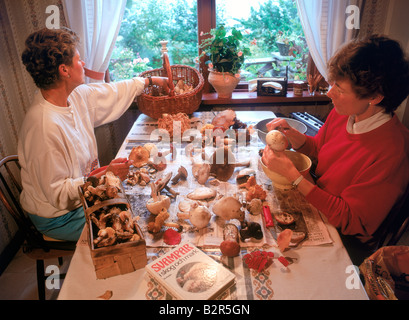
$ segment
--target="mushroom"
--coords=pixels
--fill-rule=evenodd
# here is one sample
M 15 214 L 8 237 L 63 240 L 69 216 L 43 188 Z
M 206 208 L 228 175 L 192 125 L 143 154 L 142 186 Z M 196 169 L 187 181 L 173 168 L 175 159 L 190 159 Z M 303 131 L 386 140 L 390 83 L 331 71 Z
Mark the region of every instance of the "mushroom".
M 241 229 L 240 232 L 241 240 L 244 241 L 247 239 L 252 238 L 259 240 L 263 238 L 263 233 L 260 224 L 255 222 L 250 222 L 246 227 L 246 228 Z
M 229 180 L 233 173 L 236 167 L 243 166 L 250 166 L 250 160 L 241 163 L 237 163 L 234 155 L 228 147 L 224 146 L 216 149 L 210 159 L 210 175 L 214 176 L 219 180 L 225 182 Z
M 210 175 L 210 165 L 208 161 L 205 159 L 207 158 L 205 153 L 203 153 L 199 155 L 194 157 L 191 157 L 192 165 L 192 174 L 199 184 L 204 185 L 208 179 Z
M 223 237 L 224 241 L 220 244 L 220 249 L 223 255 L 224 255 L 228 257 L 234 257 L 239 255 L 240 251 L 239 236 L 239 232 L 237 226 L 231 223 L 229 223 L 224 226 L 223 233 Z
M 158 191 L 156 186 L 155 183 L 150 183 L 151 189 L 151 198 L 147 201 L 146 206 L 149 211 L 150 212 L 155 215 L 158 215 L 162 210 L 164 208 L 167 210 L 170 206 L 170 198 L 167 196 L 158 194 Z
M 213 198 L 217 195 L 217 191 L 214 189 L 206 187 L 201 187 L 197 188 L 192 192 L 188 194 L 187 193 L 187 198 L 191 199 L 192 200 L 205 200 Z
M 266 138 L 266 142 L 267 144 L 272 150 L 280 152 L 284 151 L 288 146 L 288 140 L 284 134 L 280 131 L 276 130 L 272 130 L 267 133 Z
M 158 233 L 161 229 L 164 224 L 165 224 L 165 220 L 169 218 L 170 215 L 169 214 L 167 210 L 168 209 L 163 208 L 160 212 L 155 218 L 155 221 L 149 222 L 147 228 L 148 228 L 148 232 L 153 233 Z
M 163 189 L 165 189 L 170 193 L 172 197 L 176 197 L 179 193 L 175 191 L 170 187 L 169 188 L 168 184 L 172 176 L 172 173 L 170 172 L 162 178 L 161 178 L 155 182 L 157 186 L 157 190 L 159 194 Z
M 213 211 L 215 215 L 223 219 L 223 220 L 227 220 L 236 219 L 242 222 L 244 221 L 245 213 L 241 210 L 242 206 L 239 200 L 231 196 L 224 196 L 224 197 L 217 201 L 213 206 Z
M 115 235 L 116 233 L 114 229 L 110 227 L 108 227 L 104 229 L 100 229 L 98 233 L 98 237 L 94 240 L 94 244 L 98 247 L 109 246 L 114 244 L 116 240 L 116 236 Z
M 236 115 L 235 111 L 231 109 L 227 109 L 220 112 L 213 118 L 212 123 L 213 126 L 223 128 L 223 131 L 229 129 L 235 122 Z
M 134 161 L 133 164 L 134 166 L 139 168 L 148 163 L 149 157 L 150 157 L 150 153 L 148 149 L 147 149 L 142 146 L 136 146 L 138 147 L 133 147 L 128 158 L 129 160 L 133 160 Z
M 143 147 L 149 151 L 151 157 L 152 156 L 157 155 L 158 151 L 158 150 L 157 146 L 153 143 L 145 143 Z
M 188 173 L 185 167 L 181 166 L 180 167 L 176 176 L 171 180 L 173 185 L 178 183 L 180 179 L 185 180 L 187 179 Z
M 250 202 L 251 203 L 247 203 L 247 210 L 253 215 L 259 215 L 262 211 L 263 203 L 262 205 L 262 200 L 261 200 L 257 198 L 253 198 Z
M 237 175 L 236 180 L 239 185 L 245 183 L 251 176 L 255 176 L 256 173 L 254 169 L 249 168 L 245 168 L 245 169 L 240 170 Z
M 200 205 L 198 205 L 200 204 L 196 202 L 191 205 L 188 216 L 186 213 L 178 213 L 178 217 L 181 219 L 189 219 L 192 225 L 194 225 L 196 228 L 201 229 L 205 228 L 208 224 L 211 218 L 211 214 L 209 210 L 206 206 Z

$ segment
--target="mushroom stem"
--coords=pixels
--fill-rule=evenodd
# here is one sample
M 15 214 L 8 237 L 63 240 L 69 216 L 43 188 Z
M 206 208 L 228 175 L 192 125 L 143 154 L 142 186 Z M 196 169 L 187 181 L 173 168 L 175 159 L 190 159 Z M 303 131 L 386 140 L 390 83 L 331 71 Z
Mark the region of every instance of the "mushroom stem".
M 178 183 L 180 179 L 185 180 L 186 180 L 188 174 L 186 169 L 182 166 L 181 166 L 178 171 L 177 175 L 171 180 L 173 185 Z
M 157 202 L 158 201 L 158 197 L 157 190 L 155 183 L 153 182 L 154 183 L 150 183 L 151 189 L 151 197 L 152 197 L 154 202 Z

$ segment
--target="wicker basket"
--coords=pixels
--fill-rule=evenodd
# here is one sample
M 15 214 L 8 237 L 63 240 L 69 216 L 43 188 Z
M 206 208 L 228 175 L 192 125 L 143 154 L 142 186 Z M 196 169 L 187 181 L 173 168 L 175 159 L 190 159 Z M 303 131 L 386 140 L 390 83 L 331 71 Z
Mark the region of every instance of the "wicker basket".
M 199 108 L 202 98 L 202 92 L 204 84 L 203 76 L 194 68 L 184 65 L 174 65 L 166 67 L 164 58 L 164 66 L 163 68 L 146 71 L 140 74 L 140 77 L 156 76 L 167 77 L 171 83 L 170 88 L 176 84 L 178 80 L 183 80 L 185 84 L 191 85 L 194 89 L 187 93 L 176 95 L 152 96 L 152 87 L 145 88 L 144 92 L 137 97 L 137 104 L 140 111 L 145 114 L 155 119 L 160 118 L 164 113 L 169 114 L 184 113 L 191 114 Z M 166 70 L 170 70 L 171 70 L 169 76 Z

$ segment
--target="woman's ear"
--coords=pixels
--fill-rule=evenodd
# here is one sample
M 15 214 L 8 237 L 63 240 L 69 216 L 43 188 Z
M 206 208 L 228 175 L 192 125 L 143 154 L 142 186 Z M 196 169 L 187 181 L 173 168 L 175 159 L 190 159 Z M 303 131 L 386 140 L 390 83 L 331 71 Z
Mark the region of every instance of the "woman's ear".
M 61 78 L 70 78 L 69 69 L 65 64 L 61 64 L 59 67 L 59 73 Z
M 382 95 L 378 95 L 376 96 L 371 100 L 371 104 L 374 105 L 378 105 L 384 98 L 384 96 Z

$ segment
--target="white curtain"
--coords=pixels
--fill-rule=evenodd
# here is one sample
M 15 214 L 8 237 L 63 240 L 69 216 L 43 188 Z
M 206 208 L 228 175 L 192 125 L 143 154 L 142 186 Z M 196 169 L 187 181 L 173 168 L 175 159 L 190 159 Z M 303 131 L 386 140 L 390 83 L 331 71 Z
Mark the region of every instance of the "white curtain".
M 65 16 L 69 27 L 78 34 L 81 40 L 79 51 L 82 58 L 85 62 L 85 68 L 86 82 L 103 82 L 105 72 L 108 67 L 110 58 L 117 38 L 126 4 L 126 0 L 64 0 L 63 4 Z
M 347 28 L 346 21 L 349 14 L 346 12 L 348 5 L 355 5 L 360 9 L 362 1 L 344 0 L 297 0 L 297 6 L 299 15 L 311 56 L 318 70 L 325 79 L 327 78 L 327 62 L 342 44 L 346 43 L 355 37 L 357 33 L 356 29 Z

